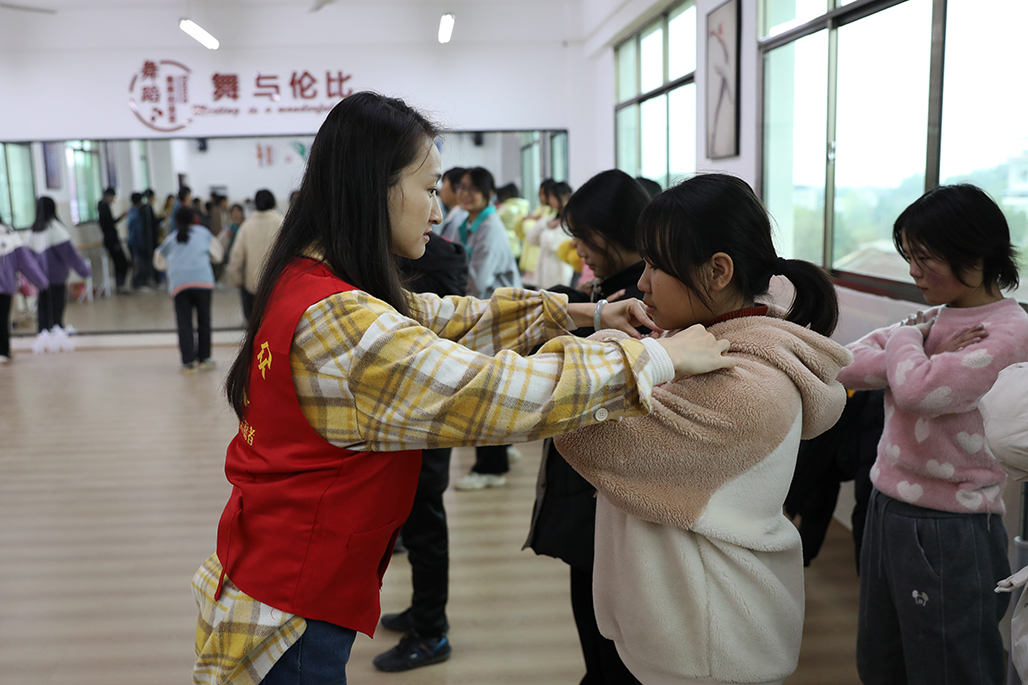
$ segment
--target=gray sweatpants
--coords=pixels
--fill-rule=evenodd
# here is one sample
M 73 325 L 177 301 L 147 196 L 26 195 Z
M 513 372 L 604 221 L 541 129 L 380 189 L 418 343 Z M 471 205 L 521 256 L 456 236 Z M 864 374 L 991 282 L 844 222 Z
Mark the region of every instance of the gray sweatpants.
M 951 513 L 918 507 L 894 499 L 874 490 L 870 499 L 860 559 L 860 595 L 857 664 L 862 682 L 868 685 L 914 684 L 935 685 L 1003 685 L 1006 661 L 998 625 L 1007 608 L 1009 596 L 994 593 L 995 583 L 1011 574 L 1007 554 L 1007 535 L 1001 517 L 995 515 Z

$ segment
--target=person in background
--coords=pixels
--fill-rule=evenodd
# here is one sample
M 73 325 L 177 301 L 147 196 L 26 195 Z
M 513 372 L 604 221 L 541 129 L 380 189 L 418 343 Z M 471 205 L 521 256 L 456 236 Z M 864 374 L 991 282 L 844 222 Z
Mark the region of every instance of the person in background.
M 999 625 L 1008 604 L 994 593 L 997 582 L 1010 574 L 1007 533 L 1003 522 L 1005 473 L 985 445 L 979 403 L 1005 367 L 1028 360 L 1028 316 L 1016 300 L 1002 294 L 1018 286 L 1017 251 L 1011 243 L 1008 223 L 1000 207 L 979 187 L 964 184 L 936 187 L 908 206 L 893 223 L 893 241 L 899 254 L 909 263 L 909 275 L 932 308 L 870 333 L 847 346 L 855 360 L 838 377 L 849 390 L 884 389 L 884 428 L 871 474 L 872 485 L 860 555 L 860 600 L 856 667 L 863 683 L 1003 683 L 1006 661 Z
M 449 482 L 451 447 L 422 449 L 422 461 L 413 505 L 401 532 L 410 565 L 413 590 L 409 607 L 398 613 L 383 614 L 380 621 L 383 628 L 405 635 L 395 647 L 375 657 L 373 663 L 377 669 L 388 672 L 404 671 L 447 660 L 453 651 L 447 635 L 449 625 L 446 614 L 448 594 L 448 531 L 443 496 Z M 429 236 L 424 255 L 418 259 L 399 258 L 399 269 L 406 278 L 405 287 L 412 293 L 431 293 L 441 296 L 462 296 L 466 291 L 468 268 L 467 252 L 460 243 L 452 242 L 433 232 Z M 434 644 L 438 647 L 431 650 L 418 648 L 422 644 Z
M 175 232 L 168 236 L 155 252 L 154 259 L 156 267 L 168 273 L 170 295 L 174 299 L 182 373 L 194 373 L 198 367 L 202 370 L 212 369 L 217 365 L 211 356 L 211 294 L 214 287 L 212 263 L 220 262 L 224 256 L 221 242 L 213 237 L 207 228 L 195 223 L 194 211 L 183 206 L 174 216 Z M 196 316 L 196 339 L 194 340 L 193 312 Z
M 276 210 L 276 200 L 272 192 L 266 188 L 256 192 L 254 200 L 256 210 L 241 226 L 234 242 L 226 271 L 230 284 L 240 288 L 241 301 L 244 318 L 249 322 L 252 312 L 254 297 L 267 256 L 282 226 L 283 218 Z
M 525 244 L 535 246 L 539 248 L 535 273 L 536 284 L 541 288 L 550 289 L 555 286 L 571 286 L 575 271 L 570 264 L 557 255 L 561 245 L 569 239 L 563 228 L 562 211 L 573 191 L 567 183 L 559 182 L 554 184 L 549 192 L 547 201 L 554 213 L 553 217 L 547 220 L 540 219 L 525 236 Z
M 34 254 L 42 271 L 48 282 L 48 288 L 40 291 L 37 300 L 37 328 L 40 333 L 57 327 L 64 328 L 63 318 L 66 301 L 66 281 L 72 268 L 84 278 L 91 276 L 91 269 L 73 245 L 69 233 L 57 216 L 55 202 L 50 196 L 42 196 L 38 199 L 35 221 L 26 242 Z
M 49 283 L 31 250 L 25 246 L 17 232 L 0 222 L 0 364 L 8 364 L 13 357 L 10 347 L 10 316 L 12 299 L 18 290 L 18 273 L 22 274 L 34 286 L 41 291 L 46 290 Z
M 241 226 L 245 220 L 245 212 L 243 206 L 237 203 L 232 205 L 229 211 L 229 224 L 219 237 L 225 249 L 225 254 L 230 255 L 237 235 Z
M 213 204 L 210 200 L 205 202 L 200 198 L 194 198 L 193 203 L 193 208 L 195 216 L 194 223 L 204 226 L 210 230 Z
M 635 180 L 639 183 L 648 194 L 652 200 L 663 191 L 661 185 L 657 182 L 642 176 L 638 176 Z
M 191 188 L 184 185 L 179 188 L 177 195 L 177 199 L 173 205 L 170 214 L 165 216 L 166 223 L 168 224 L 167 228 L 169 233 L 174 230 L 174 217 L 178 210 L 182 207 L 192 208 L 193 204 L 193 198 Z
M 148 270 L 144 266 L 142 256 L 145 252 L 147 240 L 145 234 L 142 215 L 143 193 L 133 192 L 131 196 L 131 206 L 128 212 L 127 224 L 128 228 L 128 239 L 127 243 L 132 261 L 132 285 L 134 290 L 139 290 L 146 286 Z
M 140 256 L 141 268 L 143 272 L 143 283 L 140 289 L 145 290 L 157 284 L 155 271 L 153 267 L 153 252 L 162 241 L 160 236 L 161 230 L 161 220 L 153 209 L 154 190 L 148 188 L 143 193 L 143 202 L 140 211 L 144 244 Z
M 217 194 L 212 194 L 210 213 L 210 230 L 213 235 L 224 243 L 222 236 L 223 232 L 228 226 L 229 220 L 228 197 Z M 225 269 L 225 264 L 222 262 L 213 266 L 216 287 L 221 288 L 220 282 Z
M 520 191 L 515 183 L 510 183 L 496 190 L 497 211 L 506 229 L 508 239 L 515 259 L 520 257 L 523 247 L 523 237 L 519 233 L 521 225 L 529 211 L 529 202 L 520 196 Z
M 126 217 L 125 213 L 115 218 L 110 204 L 115 200 L 116 192 L 113 187 L 108 187 L 104 192 L 103 197 L 98 204 L 98 222 L 102 235 L 103 245 L 111 258 L 115 273 L 116 293 L 120 295 L 129 294 L 130 290 L 126 287 L 126 280 L 129 264 L 121 244 L 121 240 L 117 231 L 116 224 Z
M 491 200 L 494 190 L 493 175 L 485 168 L 477 167 L 466 170 L 459 183 L 457 196 L 461 207 L 468 214 L 456 231 L 469 253 L 468 295 L 482 299 L 489 298 L 496 289 L 506 287 L 521 288 L 520 272 L 511 252 L 505 229 Z M 509 470 L 508 445 L 488 445 L 476 447 L 476 461 L 469 473 L 455 483 L 456 490 L 477 490 L 490 487 L 503 487 L 506 483 L 506 474 Z
M 540 554 L 559 558 L 570 567 L 571 604 L 587 671 L 581 682 L 585 685 L 634 685 L 639 682 L 624 665 L 613 642 L 600 634 L 594 611 L 592 587 L 596 507 L 596 489 L 570 466 L 555 447 L 552 438 L 544 443 L 530 531 L 525 546 Z M 622 170 L 609 170 L 596 175 L 579 188 L 569 199 L 563 211 L 563 222 L 573 237 L 578 256 L 596 272 L 597 280 L 588 295 L 570 287 L 552 288 L 553 292 L 566 295 L 570 302 L 595 302 L 630 298 L 643 299 L 644 294 L 637 286 L 645 267 L 636 244 L 637 222 L 650 198 L 643 188 Z M 595 331 L 591 326 L 574 331 L 576 335 L 587 337 Z
M 544 179 L 540 185 L 538 192 L 539 202 L 535 208 L 523 221 L 519 233 L 523 245 L 519 265 L 526 287 L 538 287 L 538 282 L 535 276 L 535 271 L 539 254 L 538 246 L 526 244 L 525 238 L 529 231 L 541 220 L 548 220 L 554 217 L 554 211 L 549 204 L 549 194 L 556 182 L 552 179 Z
M 466 170 L 461 167 L 454 167 L 443 173 L 439 191 L 437 196 L 442 208 L 443 220 L 437 231 L 439 235 L 453 242 L 461 242 L 458 229 L 467 217 L 467 212 L 458 204 L 457 189 Z

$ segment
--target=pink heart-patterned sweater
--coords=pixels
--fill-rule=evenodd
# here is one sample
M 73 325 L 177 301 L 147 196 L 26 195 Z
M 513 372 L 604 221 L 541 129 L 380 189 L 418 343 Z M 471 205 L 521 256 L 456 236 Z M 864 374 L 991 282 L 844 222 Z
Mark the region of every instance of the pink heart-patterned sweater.
M 898 324 L 872 332 L 847 347 L 854 354 L 854 363 L 842 370 L 837 379 L 849 390 L 885 388 L 885 425 L 871 479 L 877 489 L 890 497 L 926 508 L 961 513 L 1005 513 L 1001 495 L 1006 475 L 989 451 L 984 436 L 983 421 L 977 407 L 981 398 L 994 384 L 1000 371 L 1013 363 L 1028 361 L 1028 315 L 1015 300 L 1007 298 L 987 305 L 965 308 L 940 307 L 925 313 L 938 312 L 926 340 L 918 328 Z M 989 336 L 956 352 L 932 353 L 955 333 L 982 323 Z

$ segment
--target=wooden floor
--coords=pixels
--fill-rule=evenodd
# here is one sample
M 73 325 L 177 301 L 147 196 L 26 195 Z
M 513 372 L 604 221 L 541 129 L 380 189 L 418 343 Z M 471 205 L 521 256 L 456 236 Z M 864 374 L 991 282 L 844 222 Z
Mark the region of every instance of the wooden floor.
M 192 572 L 214 549 L 216 522 L 229 491 L 222 472 L 224 451 L 237 426 L 220 395 L 223 371 L 234 349 L 215 347 L 222 368 L 211 373 L 182 377 L 174 349 L 122 349 L 35 356 L 21 353 L 10 366 L 0 366 L 0 684 L 159 685 L 190 682 L 195 610 L 189 587 Z M 383 630 L 374 641 L 359 636 L 348 670 L 351 683 L 461 684 L 576 684 L 583 669 L 569 604 L 567 570 L 563 563 L 520 550 L 528 524 L 540 451 L 537 443 L 521 447 L 526 457 L 514 466 L 508 488 L 471 493 L 446 493 L 451 529 L 451 597 L 449 608 L 454 656 L 446 663 L 401 674 L 380 674 L 371 667 L 371 657 L 393 645 L 397 637 Z M 807 622 L 799 672 L 787 681 L 791 685 L 857 683 L 854 665 L 856 580 L 848 531 L 834 523 L 824 550 L 807 575 Z M 389 570 L 381 598 L 385 612 L 403 609 L 409 598 L 409 564 L 399 556 Z M 471 449 L 455 450 L 453 478 L 463 475 L 474 458 Z

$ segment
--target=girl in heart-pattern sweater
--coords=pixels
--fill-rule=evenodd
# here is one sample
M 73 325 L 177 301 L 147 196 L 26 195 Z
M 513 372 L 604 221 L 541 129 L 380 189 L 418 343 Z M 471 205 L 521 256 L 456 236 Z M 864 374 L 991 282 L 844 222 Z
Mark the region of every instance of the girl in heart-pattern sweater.
M 912 316 L 903 322 L 872 332 L 848 346 L 855 359 L 838 377 L 848 389 L 885 388 L 885 425 L 871 477 L 874 485 L 860 560 L 861 595 L 857 653 L 858 669 L 864 683 L 1002 683 L 1005 659 L 998 625 L 1007 603 L 993 593 L 997 581 L 1009 575 L 1006 532 L 1002 521 L 1005 474 L 986 447 L 978 404 L 1006 365 L 1028 360 L 1028 313 L 1001 292 L 1017 286 L 1016 252 L 1010 242 L 1008 225 L 999 207 L 981 189 L 968 185 L 937 187 L 908 207 L 896 220 L 892 234 L 898 250 L 910 264 L 910 275 L 933 308 Z

